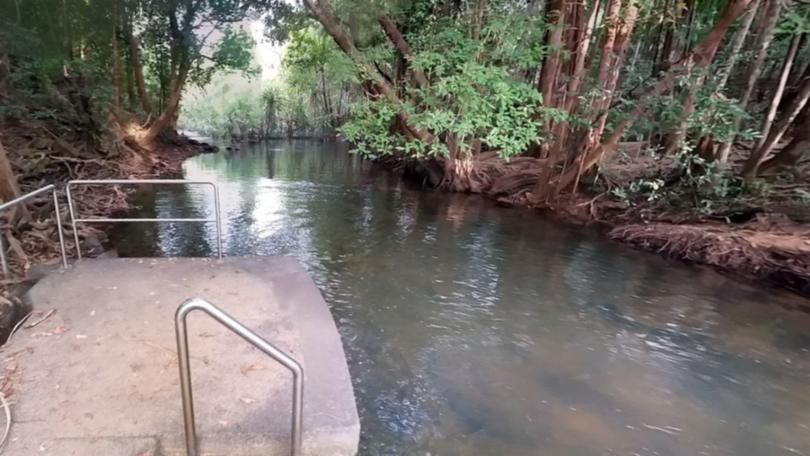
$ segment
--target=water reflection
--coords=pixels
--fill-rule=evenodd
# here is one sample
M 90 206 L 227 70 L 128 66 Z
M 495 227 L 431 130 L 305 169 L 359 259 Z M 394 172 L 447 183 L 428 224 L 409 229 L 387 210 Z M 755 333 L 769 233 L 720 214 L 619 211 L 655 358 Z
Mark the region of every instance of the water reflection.
M 528 211 L 499 209 L 475 197 L 418 191 L 333 145 L 299 142 L 262 144 L 242 151 L 196 157 L 185 164 L 186 178 L 218 181 L 222 195 L 226 254 L 231 255 L 294 255 L 307 267 L 330 304 L 346 346 L 363 421 L 363 454 L 586 455 L 810 455 L 810 319 L 806 314 L 788 311 L 800 298 L 787 294 L 759 291 L 699 268 L 688 268 L 605 241 L 584 229 L 557 226 Z M 123 255 L 207 255 L 216 244 L 213 225 L 141 226 L 123 228 L 115 238 Z M 211 216 L 213 205 L 205 189 L 155 189 L 142 195 L 144 216 Z

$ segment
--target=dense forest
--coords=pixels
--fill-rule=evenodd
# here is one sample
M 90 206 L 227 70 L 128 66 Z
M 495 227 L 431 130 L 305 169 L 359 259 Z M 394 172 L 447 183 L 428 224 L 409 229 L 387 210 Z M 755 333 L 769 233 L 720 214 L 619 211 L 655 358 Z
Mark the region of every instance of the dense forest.
M 0 143 L 0 198 L 8 199 L 24 188 L 70 177 L 131 174 L 145 162 L 154 168 L 168 147 L 186 147 L 177 127 L 240 140 L 304 136 L 347 140 L 355 152 L 385 164 L 436 189 L 484 194 L 504 204 L 532 205 L 610 223 L 613 237 L 677 256 L 718 265 L 737 260 L 742 271 L 760 276 L 763 269 L 798 288 L 805 288 L 810 274 L 809 247 L 803 243 L 810 204 L 810 39 L 810 4 L 799 0 L 397 0 L 393 1 L 285 0 L 3 0 L 0 16 Z M 263 78 L 256 62 L 256 39 L 276 45 L 281 61 L 273 77 Z M 234 74 L 254 82 L 249 90 L 236 91 L 227 78 Z M 750 237 L 765 232 L 771 241 Z

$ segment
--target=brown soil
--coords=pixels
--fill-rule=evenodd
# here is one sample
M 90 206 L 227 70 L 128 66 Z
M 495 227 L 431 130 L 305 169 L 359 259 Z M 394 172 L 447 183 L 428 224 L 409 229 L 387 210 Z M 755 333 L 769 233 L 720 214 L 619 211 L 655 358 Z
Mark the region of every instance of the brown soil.
M 53 183 L 61 190 L 69 179 L 149 178 L 175 176 L 181 173 L 183 160 L 195 155 L 215 151 L 213 147 L 182 136 L 163 138 L 159 143 L 146 146 L 139 144 L 137 137 L 137 125 L 127 128 L 115 127 L 116 138 L 100 147 L 91 147 L 78 138 L 62 132 L 58 135 L 50 131 L 44 124 L 9 125 L 2 131 L 2 140 L 19 180 L 21 193 L 26 193 Z M 11 276 L 0 279 L 0 342 L 4 341 L 10 327 L 23 315 L 24 307 L 19 297 L 29 286 L 30 272 L 34 265 L 57 265 L 60 260 L 59 242 L 53 212 L 53 205 L 49 193 L 26 204 L 27 214 L 8 217 L 8 212 L 0 217 L 0 226 L 7 244 Z M 106 216 L 129 209 L 128 194 L 130 190 L 89 186 L 78 188 L 74 195 L 77 210 L 83 215 Z M 78 228 L 83 253 L 103 251 L 106 234 L 99 229 L 85 225 Z M 76 248 L 70 225 L 67 205 L 60 190 L 60 209 L 68 258 L 73 257 Z

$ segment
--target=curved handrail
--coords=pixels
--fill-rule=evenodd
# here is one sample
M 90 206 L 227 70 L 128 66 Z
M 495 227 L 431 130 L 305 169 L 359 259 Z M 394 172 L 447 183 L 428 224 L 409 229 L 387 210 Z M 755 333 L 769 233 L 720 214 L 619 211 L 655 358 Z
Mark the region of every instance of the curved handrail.
M 63 232 L 61 222 L 61 218 L 57 193 L 55 186 L 51 184 L 26 194 L 7 202 L 0 204 L 0 212 L 14 206 L 24 202 L 34 197 L 46 192 L 51 192 L 53 198 L 55 217 L 61 250 L 63 267 L 67 268 L 67 258 Z M 0 233 L 0 266 L 4 275 L 9 275 L 9 269 L 2 240 L 2 233 Z
M 186 318 L 189 313 L 195 310 L 201 310 L 242 338 L 281 364 L 292 372 L 293 376 L 292 418 L 291 441 L 291 456 L 301 455 L 304 372 L 302 366 L 294 359 L 277 348 L 214 305 L 200 298 L 192 298 L 187 300 L 178 307 L 175 316 L 175 324 L 179 363 L 187 454 L 189 456 L 198 456 L 198 450 L 194 415 L 187 332 Z

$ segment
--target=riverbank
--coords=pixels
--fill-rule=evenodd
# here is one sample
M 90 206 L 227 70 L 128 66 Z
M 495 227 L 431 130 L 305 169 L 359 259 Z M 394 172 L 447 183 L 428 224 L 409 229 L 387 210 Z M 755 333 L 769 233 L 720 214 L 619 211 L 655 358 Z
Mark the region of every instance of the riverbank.
M 118 135 L 97 147 L 88 147 L 78 137 L 62 132 L 56 135 L 47 124 L 26 122 L 6 126 L 1 133 L 4 146 L 16 176 L 21 195 L 53 183 L 62 190 L 67 181 L 75 179 L 118 179 L 175 177 L 181 174 L 183 161 L 197 154 L 217 151 L 215 147 L 178 134 L 150 145 L 141 144 L 134 133 L 138 126 L 121 127 L 115 124 L 111 129 Z M 14 325 L 28 312 L 20 297 L 32 284 L 39 274 L 31 271 L 36 267 L 46 268 L 59 264 L 61 255 L 52 202 L 49 194 L 31 201 L 24 210 L 3 219 L 5 223 L 2 227 L 11 274 L 0 281 L 0 341 L 4 341 Z M 74 193 L 75 203 L 82 216 L 105 217 L 132 209 L 128 189 L 113 191 L 109 188 L 87 186 L 80 188 Z M 104 252 L 107 237 L 105 227 L 83 225 L 78 228 L 82 252 L 91 256 Z M 76 248 L 73 238 L 67 204 L 61 200 L 60 210 L 66 248 L 69 259 L 75 255 Z
M 626 143 L 614 154 L 601 162 L 598 175 L 583 176 L 578 193 L 558 195 L 552 202 L 540 204 L 532 198 L 538 180 L 542 159 L 521 156 L 505 162 L 492 153 L 483 153 L 467 165 L 464 190 L 484 196 L 503 206 L 540 209 L 554 217 L 575 225 L 596 227 L 609 238 L 635 248 L 689 263 L 705 265 L 732 276 L 790 290 L 810 298 L 810 161 L 798 166 L 793 175 L 773 176 L 750 183 L 728 177 L 733 174 L 718 171 L 696 177 L 684 172 L 682 162 L 653 156 L 640 143 Z M 441 167 L 427 162 L 413 162 L 405 164 L 391 157 L 380 160 L 383 164 L 420 183 L 451 191 L 455 190 L 452 185 L 442 187 Z M 746 150 L 734 150 L 730 158 L 731 169 L 741 169 L 747 155 Z
M 569 224 L 594 227 L 609 239 L 643 251 L 691 264 L 707 266 L 734 278 L 755 282 L 767 287 L 784 288 L 804 297 L 810 297 L 810 226 L 794 221 L 780 213 L 761 213 L 753 220 L 742 223 L 736 223 L 699 219 L 676 222 L 663 219 L 629 219 L 625 216 L 611 212 L 616 210 L 615 203 L 585 200 L 576 205 L 564 208 L 558 207 L 549 214 Z M 810 305 L 801 309 L 810 312 Z
M 645 160 L 637 144 L 627 144 L 620 153 L 604 161 L 600 169 L 600 183 L 588 186 L 573 211 L 561 209 L 566 216 L 571 215 L 580 223 L 600 225 L 610 239 L 649 252 L 689 263 L 709 266 L 721 272 L 746 280 L 790 290 L 804 297 L 810 297 L 810 172 L 810 162 L 798 167 L 793 175 L 772 176 L 753 182 L 728 181 L 718 184 L 687 177 L 671 180 L 670 184 L 660 176 L 675 176 L 678 164 L 673 160 L 653 167 L 654 160 Z M 746 153 L 737 149 L 731 156 L 731 167 L 736 170 L 744 165 Z M 646 183 L 658 183 L 662 186 L 655 190 L 631 192 Z M 727 192 L 736 194 L 733 199 L 715 191 L 717 186 L 725 186 Z M 718 180 L 727 178 L 718 173 L 711 178 Z

